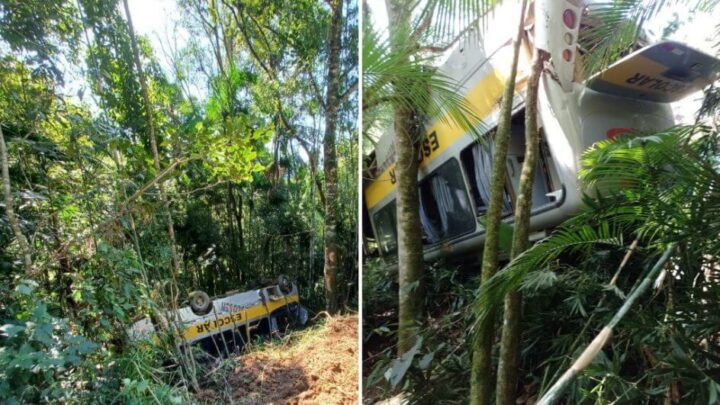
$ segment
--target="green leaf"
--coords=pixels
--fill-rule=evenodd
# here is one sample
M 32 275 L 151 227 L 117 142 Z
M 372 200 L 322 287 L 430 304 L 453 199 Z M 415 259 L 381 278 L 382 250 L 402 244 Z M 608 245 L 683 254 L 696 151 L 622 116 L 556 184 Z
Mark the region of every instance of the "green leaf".
M 410 366 L 414 358 L 420 350 L 423 340 L 422 336 L 418 336 L 415 345 L 398 359 L 394 359 L 390 368 L 386 371 L 385 376 L 394 389 L 400 383 Z
M 4 324 L 0 329 L 3 335 L 9 338 L 13 338 L 14 337 L 21 332 L 25 331 L 25 327 L 20 325 L 14 324 Z
M 92 342 L 85 340 L 79 344 L 77 348 L 77 349 L 78 354 L 87 354 L 95 351 L 98 347 L 98 345 Z
M 37 326 L 33 331 L 30 337 L 31 341 L 36 341 L 41 343 L 48 347 L 53 346 L 54 342 L 52 333 L 53 331 L 53 325 L 49 323 L 45 323 Z
M 34 289 L 38 286 L 37 282 L 30 280 L 25 279 L 20 281 L 20 283 L 16 286 L 15 291 L 23 295 L 31 295 Z
M 422 357 L 418 365 L 420 369 L 425 370 L 429 367 L 434 357 L 435 352 L 429 352 Z

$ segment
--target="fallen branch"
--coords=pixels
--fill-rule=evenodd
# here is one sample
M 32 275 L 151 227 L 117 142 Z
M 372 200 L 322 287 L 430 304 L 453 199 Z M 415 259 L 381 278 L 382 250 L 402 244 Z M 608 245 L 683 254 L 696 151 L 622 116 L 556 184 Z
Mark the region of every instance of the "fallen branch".
M 618 324 L 643 293 L 648 290 L 656 276 L 664 266 L 676 249 L 676 244 L 671 244 L 665 251 L 661 257 L 654 266 L 645 276 L 642 281 L 629 295 L 623 304 L 613 317 L 608 323 L 585 349 L 572 365 L 536 404 L 539 405 L 549 405 L 556 402 L 564 391 L 570 384 L 594 359 L 611 338 L 614 327 Z
M 314 321 L 320 317 L 320 315 L 325 315 L 326 318 L 331 319 L 334 317 L 326 311 L 322 311 L 318 313 L 317 312 L 316 316 L 311 319 L 313 321 Z

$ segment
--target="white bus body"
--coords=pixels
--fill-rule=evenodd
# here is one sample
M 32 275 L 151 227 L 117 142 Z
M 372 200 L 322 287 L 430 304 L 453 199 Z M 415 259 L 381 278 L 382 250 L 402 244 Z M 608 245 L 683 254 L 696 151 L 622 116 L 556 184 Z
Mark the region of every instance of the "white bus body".
M 540 231 L 554 227 L 574 213 L 581 205 L 583 185 L 578 182 L 581 154 L 594 143 L 631 130 L 656 130 L 668 128 L 675 123 L 670 103 L 700 89 L 716 79 L 717 60 L 678 43 L 668 41 L 646 47 L 627 56 L 586 82 L 580 79 L 575 64 L 581 57 L 576 47 L 581 8 L 576 1 L 548 1 L 554 9 L 536 13 L 540 16 L 535 28 L 537 45 L 551 54 L 551 64 L 540 80 L 538 113 L 542 139 L 540 160 L 533 191 L 531 230 Z M 512 56 L 510 35 L 484 39 L 471 35 L 456 47 L 440 70 L 461 84 L 464 96 L 474 107 L 486 131 L 482 143 L 458 127 L 438 120 L 427 126 L 419 157 L 420 208 L 425 260 L 432 260 L 440 257 L 480 251 L 486 232 L 477 219 L 484 215 L 491 156 L 492 132 L 497 123 L 498 108 Z M 374 154 L 373 178 L 364 185 L 365 210 L 381 255 L 393 257 L 397 245 L 395 203 L 393 132 L 389 129 L 378 141 Z M 525 35 L 519 64 L 514 102 L 514 120 L 507 160 L 505 223 L 513 223 L 512 204 L 517 189 L 524 152 L 524 134 L 523 123 L 525 87 L 529 72 L 529 58 L 533 46 Z M 515 24 L 519 10 L 517 5 L 509 5 L 496 12 L 495 23 L 490 23 L 487 32 L 498 33 Z M 562 60 L 564 49 L 572 49 L 570 61 Z M 565 38 L 565 42 L 543 39 L 554 35 Z M 570 22 L 565 10 L 575 12 L 575 20 Z

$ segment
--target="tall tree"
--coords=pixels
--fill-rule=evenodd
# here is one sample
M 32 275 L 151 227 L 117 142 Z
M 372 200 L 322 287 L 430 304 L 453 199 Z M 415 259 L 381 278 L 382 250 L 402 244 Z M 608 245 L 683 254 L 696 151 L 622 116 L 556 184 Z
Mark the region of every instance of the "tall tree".
M 504 88 L 497 128 L 493 141 L 495 149 L 493 160 L 490 190 L 485 233 L 485 239 L 482 258 L 481 284 L 485 283 L 497 272 L 498 266 L 500 224 L 502 215 L 503 197 L 506 172 L 506 161 L 510 135 L 511 117 L 520 47 L 524 25 L 524 18 L 527 0 L 523 0 L 521 4 L 520 17 L 517 30 L 513 40 L 513 55 L 509 75 Z M 493 317 L 491 313 L 488 323 L 483 324 L 476 332 L 473 347 L 471 377 L 471 403 L 477 405 L 486 405 L 491 403 L 492 385 L 492 348 L 495 335 Z
M 2 173 L 3 190 L 5 202 L 5 213 L 9 221 L 22 256 L 26 274 L 29 278 L 34 275 L 33 264 L 31 255 L 32 251 L 27 239 L 23 233 L 18 219 L 15 213 L 13 197 L 9 172 L 9 163 L 7 147 L 2 129 L 2 124 L 0 121 L 0 162 Z
M 329 33 L 329 47 L 326 97 L 324 101 L 325 107 L 325 132 L 323 146 L 325 193 L 325 232 L 324 249 L 325 253 L 324 274 L 327 308 L 329 313 L 334 314 L 338 309 L 338 297 L 336 284 L 338 264 L 338 243 L 337 182 L 338 178 L 337 171 L 336 138 L 337 119 L 340 84 L 340 59 L 342 32 L 343 6 L 343 0 L 332 0 L 330 4 L 331 10 L 331 21 Z
M 395 174 L 397 189 L 396 207 L 397 217 L 399 301 L 398 326 L 398 355 L 404 354 L 415 344 L 416 329 L 422 313 L 422 305 L 424 301 L 423 286 L 423 263 L 422 232 L 419 214 L 418 185 L 417 180 L 419 163 L 417 157 L 422 125 L 419 121 L 420 117 L 408 103 L 400 101 L 393 105 L 394 128 Z M 413 2 L 405 0 L 386 0 L 389 21 L 393 21 L 393 27 L 390 31 L 390 46 L 393 51 L 402 54 L 406 48 L 413 48 L 411 23 Z M 409 83 L 395 83 L 402 87 L 418 86 L 418 83 Z
M 147 136 L 149 140 L 153 159 L 153 163 L 156 173 L 161 173 L 161 165 L 155 133 L 155 129 L 153 115 L 153 109 L 145 75 L 143 69 L 136 37 L 127 0 L 123 0 L 124 7 L 128 25 L 129 32 L 133 53 L 135 65 L 140 83 L 145 106 L 145 112 L 147 124 Z M 173 270 L 171 273 L 174 280 L 180 272 L 181 266 L 180 259 L 177 252 L 175 230 L 169 202 L 165 194 L 163 183 L 162 182 L 157 185 L 159 198 L 164 208 L 167 224 L 167 229 L 171 252 Z
M 420 219 L 418 193 L 418 154 L 426 122 L 436 118 L 477 134 L 479 120 L 470 100 L 464 99 L 456 81 L 438 72 L 434 65 L 435 57 L 461 39 L 467 31 L 456 32 L 456 17 L 471 27 L 476 26 L 486 9 L 485 2 L 468 1 L 454 2 L 430 2 L 424 4 L 403 0 L 386 0 L 386 6 L 390 24 L 387 28 L 389 40 L 383 39 L 365 18 L 363 48 L 363 105 L 365 130 L 382 121 L 374 119 L 386 113 L 393 123 L 394 133 L 394 176 L 397 193 L 398 265 L 399 297 L 398 353 L 405 353 L 414 343 L 424 301 L 422 231 Z M 438 29 L 429 29 L 435 23 Z
M 529 233 L 533 183 L 538 160 L 540 139 L 537 121 L 538 111 L 537 107 L 539 81 L 547 55 L 545 51 L 534 49 L 531 67 L 531 71 L 528 81 L 525 100 L 525 152 L 516 201 L 513 235 L 510 257 L 512 259 L 518 256 L 529 247 Z M 522 295 L 518 289 L 507 294 L 505 298 L 497 382 L 496 391 L 496 404 L 507 405 L 512 405 L 516 403 L 516 395 L 520 362 L 520 342 L 522 310 Z

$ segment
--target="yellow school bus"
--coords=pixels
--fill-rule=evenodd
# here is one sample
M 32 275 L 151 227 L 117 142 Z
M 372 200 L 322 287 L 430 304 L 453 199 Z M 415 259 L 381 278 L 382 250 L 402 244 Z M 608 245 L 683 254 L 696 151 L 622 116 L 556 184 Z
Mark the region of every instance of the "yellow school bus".
M 205 292 L 195 291 L 190 294 L 188 305 L 173 311 L 167 311 L 162 315 L 176 336 L 181 349 L 191 346 L 197 346 L 213 356 L 226 356 L 243 348 L 254 335 L 267 336 L 284 332 L 287 327 L 303 327 L 308 321 L 308 310 L 300 302 L 297 286 L 286 278 L 281 276 L 276 284 L 261 288 L 242 292 L 232 292 L 211 299 Z M 155 327 L 150 319 L 144 318 L 134 323 L 128 331 L 130 338 L 137 341 L 151 339 L 155 339 L 156 333 Z
M 718 60 L 679 42 L 666 41 L 650 44 L 643 38 L 622 58 L 591 78 L 584 78 L 581 67 L 585 51 L 578 43 L 578 36 L 592 26 L 592 13 L 577 0 L 539 0 L 527 20 L 518 69 L 503 202 L 504 222 L 512 224 L 514 203 L 524 156 L 524 94 L 529 72 L 529 60 L 535 46 L 550 53 L 550 60 L 540 80 L 538 103 L 538 121 L 541 133 L 540 156 L 533 186 L 531 228 L 536 238 L 566 219 L 580 207 L 583 187 L 578 180 L 581 153 L 594 143 L 633 130 L 657 130 L 672 126 L 674 121 L 671 104 L 703 88 L 717 79 Z M 419 202 L 425 260 L 478 251 L 484 240 L 485 229 L 477 220 L 486 213 L 494 149 L 492 137 L 497 121 L 499 105 L 512 58 L 512 31 L 519 12 L 519 4 L 505 4 L 495 12 L 486 32 L 493 35 L 470 35 L 456 46 L 439 70 L 459 83 L 464 97 L 482 120 L 476 124 L 484 130 L 484 139 L 477 139 L 470 133 L 442 119 L 427 123 L 419 154 Z M 377 244 L 379 255 L 393 258 L 397 248 L 394 134 L 391 127 L 379 139 L 369 159 L 369 177 L 363 184 L 364 235 Z

